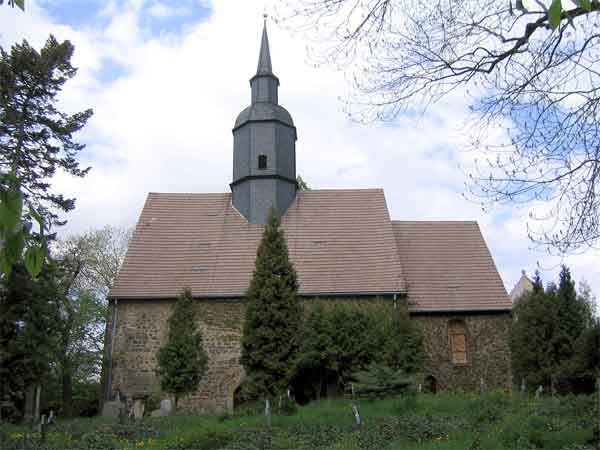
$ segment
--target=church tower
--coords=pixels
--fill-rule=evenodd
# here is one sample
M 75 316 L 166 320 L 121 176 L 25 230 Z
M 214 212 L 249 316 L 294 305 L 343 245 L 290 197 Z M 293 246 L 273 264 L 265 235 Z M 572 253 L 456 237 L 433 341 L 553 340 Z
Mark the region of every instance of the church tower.
M 233 180 L 230 186 L 232 191 L 233 205 L 251 224 L 265 224 L 270 207 L 274 207 L 280 216 L 283 215 L 295 198 L 297 188 L 296 173 L 295 142 L 297 138 L 296 130 L 289 112 L 278 104 L 278 93 L 279 79 L 273 74 L 265 20 L 262 36 L 257 72 L 250 80 L 251 92 L 251 104 L 238 115 L 233 130 L 234 141 L 233 152 Z

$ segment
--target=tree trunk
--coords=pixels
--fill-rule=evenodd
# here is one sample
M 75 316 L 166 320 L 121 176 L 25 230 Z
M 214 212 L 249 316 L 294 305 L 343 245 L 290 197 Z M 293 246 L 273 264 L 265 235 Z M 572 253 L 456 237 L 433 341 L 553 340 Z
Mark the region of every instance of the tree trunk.
M 73 397 L 72 374 L 70 364 L 66 361 L 63 362 L 62 379 L 62 394 L 63 412 L 64 416 L 69 417 L 73 415 Z

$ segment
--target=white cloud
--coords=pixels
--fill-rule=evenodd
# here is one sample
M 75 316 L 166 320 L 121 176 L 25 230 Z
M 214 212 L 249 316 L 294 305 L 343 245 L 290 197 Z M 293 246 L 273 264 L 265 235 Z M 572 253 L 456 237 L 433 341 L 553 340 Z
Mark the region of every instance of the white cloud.
M 164 3 L 156 1 L 151 6 L 149 9 L 149 14 L 153 17 L 161 19 L 169 18 L 179 16 L 184 16 L 190 13 L 190 9 L 185 7 L 177 7 L 172 5 L 168 5 Z
M 64 91 L 63 102 L 70 111 L 93 107 L 96 113 L 80 138 L 89 144 L 80 157 L 94 168 L 84 180 L 59 175 L 54 181 L 56 188 L 77 197 L 77 209 L 69 215 L 68 233 L 106 224 L 133 225 L 149 191 L 225 192 L 231 179 L 232 149 L 231 129 L 238 113 L 250 102 L 249 80 L 256 68 L 263 9 L 262 1 L 216 0 L 210 5 L 214 13 L 203 21 L 187 25 L 181 35 L 147 36 L 140 28 L 140 17 L 148 3 L 133 0 L 119 5 L 111 1 L 102 13 L 109 23 L 102 27 L 77 29 L 55 22 L 31 0 L 27 13 L 0 11 L 1 44 L 5 46 L 24 37 L 39 48 L 51 31 L 60 39 L 71 39 L 76 46 L 74 62 L 81 70 Z M 489 215 L 460 196 L 465 178 L 458 165 L 471 166 L 474 155 L 464 151 L 465 137 L 461 127 L 467 117 L 465 94 L 458 92 L 419 120 L 402 116 L 394 126 L 373 125 L 364 126 L 349 122 L 337 97 L 345 95 L 344 75 L 305 64 L 305 43 L 269 22 L 269 33 L 274 70 L 281 81 L 280 102 L 291 112 L 298 130 L 297 155 L 299 172 L 312 187 L 384 187 L 393 219 L 461 219 L 478 220 L 508 290 L 518 278 L 522 267 L 534 271 L 538 260 L 543 268 L 550 267 L 545 279 L 556 277 L 558 260 L 530 250 L 525 224 L 528 211 L 499 206 Z M 565 259 L 577 278 L 586 278 L 600 296 L 598 253 L 590 252 Z M 109 62 L 125 68 L 120 77 L 108 82 L 100 80 L 100 73 Z M 178 10 L 165 10 L 164 3 L 152 2 L 149 14 L 163 17 Z

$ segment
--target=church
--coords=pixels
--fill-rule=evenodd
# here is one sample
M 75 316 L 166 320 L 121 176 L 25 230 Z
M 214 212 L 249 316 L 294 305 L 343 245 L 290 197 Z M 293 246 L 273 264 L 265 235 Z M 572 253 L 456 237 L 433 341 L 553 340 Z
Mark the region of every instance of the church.
M 433 390 L 478 390 L 483 382 L 488 389 L 510 389 L 512 384 L 508 341 L 512 305 L 476 221 L 403 221 L 390 218 L 383 189 L 351 189 L 299 190 L 296 175 L 296 151 L 297 131 L 290 113 L 278 103 L 279 80 L 272 69 L 266 26 L 263 31 L 256 74 L 250 79 L 251 104 L 238 115 L 233 127 L 233 175 L 229 193 L 149 193 L 133 234 L 125 260 L 109 296 L 109 317 L 106 340 L 107 397 L 117 390 L 129 398 L 161 396 L 156 370 L 156 354 L 167 338 L 167 321 L 174 301 L 184 288 L 190 287 L 197 306 L 199 325 L 209 359 L 208 370 L 195 393 L 180 400 L 181 408 L 200 411 L 233 410 L 235 394 L 245 375 L 239 361 L 241 350 L 240 342 L 245 311 L 245 294 L 253 272 L 255 259 L 268 211 L 272 206 L 280 216 L 290 255 L 298 276 L 300 297 L 304 306 L 341 303 L 392 310 L 400 301 L 407 304 L 412 318 L 422 324 L 426 357 L 424 381 Z

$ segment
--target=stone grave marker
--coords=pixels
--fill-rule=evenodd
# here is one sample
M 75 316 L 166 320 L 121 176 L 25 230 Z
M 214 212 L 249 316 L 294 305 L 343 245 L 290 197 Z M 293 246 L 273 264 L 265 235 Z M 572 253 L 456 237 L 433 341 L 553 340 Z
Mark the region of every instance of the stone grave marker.
M 140 420 L 143 418 L 145 407 L 143 399 L 137 399 L 134 401 L 133 410 L 133 416 L 135 420 Z
M 173 411 L 173 405 L 171 400 L 169 399 L 162 399 L 160 403 L 160 407 L 159 412 L 160 410 L 160 416 L 164 417 L 167 416 L 171 415 Z

